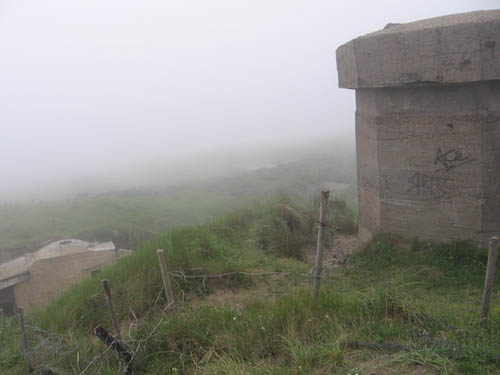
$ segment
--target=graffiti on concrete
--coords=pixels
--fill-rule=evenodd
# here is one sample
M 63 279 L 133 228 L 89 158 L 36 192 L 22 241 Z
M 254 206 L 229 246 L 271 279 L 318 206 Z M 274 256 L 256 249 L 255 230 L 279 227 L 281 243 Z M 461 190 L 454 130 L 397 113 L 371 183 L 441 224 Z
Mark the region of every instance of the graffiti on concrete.
M 405 194 L 412 194 L 424 198 L 435 199 L 450 198 L 446 188 L 446 183 L 449 179 L 441 177 L 432 176 L 428 174 L 419 171 L 415 173 L 408 178 L 409 187 Z M 443 151 L 443 148 L 438 148 L 433 164 L 439 167 L 433 171 L 435 172 L 439 172 L 443 171 L 448 172 L 466 164 L 478 160 L 470 154 L 465 153 L 457 148 L 453 148 Z
M 425 174 L 420 172 L 416 172 L 410 177 L 408 179 L 410 186 L 406 192 L 407 194 L 412 193 L 421 196 L 428 196 L 434 199 L 440 199 L 446 197 L 447 195 L 446 191 L 443 186 L 443 182 L 447 181 L 447 179 L 431 176 Z
M 475 158 L 471 158 L 471 154 L 463 154 L 459 149 L 453 148 L 443 152 L 441 148 L 438 148 L 436 157 L 434 161 L 434 165 L 441 166 L 435 170 L 436 172 L 443 171 L 448 172 L 465 164 L 472 162 L 476 160 Z

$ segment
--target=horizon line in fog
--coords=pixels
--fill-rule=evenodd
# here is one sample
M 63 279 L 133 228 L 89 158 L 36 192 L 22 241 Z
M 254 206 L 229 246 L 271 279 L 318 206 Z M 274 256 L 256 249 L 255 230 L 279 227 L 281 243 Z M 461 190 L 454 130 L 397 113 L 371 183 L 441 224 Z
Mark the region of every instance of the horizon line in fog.
M 240 147 L 230 147 L 209 151 L 195 151 L 182 155 L 167 155 L 153 159 L 131 162 L 127 160 L 111 162 L 105 165 L 96 166 L 90 170 L 79 171 L 79 177 L 75 176 L 74 169 L 63 173 L 56 170 L 54 174 L 44 170 L 42 176 L 31 175 L 26 177 L 33 183 L 21 182 L 15 191 L 0 191 L 0 203 L 20 203 L 32 201 L 49 201 L 75 198 L 80 195 L 95 194 L 118 190 L 136 189 L 177 185 L 233 175 L 267 166 L 316 157 L 324 157 L 333 155 L 354 154 L 354 137 L 347 136 L 319 137 L 306 140 L 286 143 L 266 142 L 250 144 Z

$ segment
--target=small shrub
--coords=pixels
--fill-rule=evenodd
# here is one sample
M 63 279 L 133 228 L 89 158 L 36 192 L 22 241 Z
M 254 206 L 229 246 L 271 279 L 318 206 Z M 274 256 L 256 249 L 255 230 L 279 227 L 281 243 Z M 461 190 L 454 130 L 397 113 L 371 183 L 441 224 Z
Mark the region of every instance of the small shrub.
M 307 216 L 289 203 L 278 203 L 271 208 L 263 219 L 257 224 L 255 233 L 257 242 L 260 248 L 273 255 L 288 257 L 299 259 L 303 259 L 303 247 L 312 240 L 312 226 Z
M 302 235 L 296 232 L 283 220 L 279 218 L 273 218 L 271 217 L 260 223 L 256 231 L 257 238 L 257 242 L 260 248 L 273 255 L 295 258 L 300 260 L 303 259 L 303 253 L 302 249 L 306 242 Z

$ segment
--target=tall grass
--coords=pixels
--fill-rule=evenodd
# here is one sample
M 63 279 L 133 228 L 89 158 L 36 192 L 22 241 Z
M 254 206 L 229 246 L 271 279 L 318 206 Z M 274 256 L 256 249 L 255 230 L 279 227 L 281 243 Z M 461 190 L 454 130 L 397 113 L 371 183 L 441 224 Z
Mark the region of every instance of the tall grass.
M 461 260 L 482 251 L 461 243 L 423 244 L 417 248 L 403 238 L 381 233 L 367 244 L 363 251 L 352 256 L 348 266 L 326 271 L 318 300 L 312 299 L 310 279 L 300 277 L 280 277 L 258 278 L 240 275 L 209 279 L 173 278 L 174 292 L 180 302 L 177 311 L 166 313 L 162 308 L 165 304 L 155 250 L 162 247 L 166 251 L 171 271 L 188 275 L 211 274 L 238 271 L 286 271 L 302 275 L 311 266 L 278 252 L 260 249 L 258 235 L 269 219 L 281 219 L 289 231 L 304 232 L 304 238 L 314 233 L 308 225 L 308 212 L 314 212 L 315 208 L 299 207 L 282 201 L 250 207 L 204 225 L 179 228 L 140 248 L 137 252 L 103 272 L 98 279 L 89 279 L 77 286 L 43 310 L 28 316 L 29 326 L 43 329 L 30 328 L 30 339 L 36 364 L 50 364 L 62 374 L 79 374 L 88 366 L 87 374 L 120 374 L 117 361 L 109 351 L 101 356 L 105 348 L 92 336 L 92 328 L 98 324 L 110 325 L 100 287 L 100 278 L 108 278 L 127 344 L 136 351 L 136 373 L 141 374 L 368 374 L 372 373 L 401 374 L 500 374 L 500 310 L 496 308 L 500 302 L 495 293 L 489 324 L 481 325 L 478 318 L 481 286 L 474 278 L 464 277 L 460 272 L 478 273 L 482 266 Z M 15 322 L 11 320 L 8 329 L 0 338 L 0 373 L 11 375 L 24 373 L 22 354 Z M 451 262 L 449 256 L 457 248 L 464 253 Z M 41 338 L 47 345 L 40 347 Z M 281 240 L 281 233 L 274 239 Z
M 205 223 L 215 216 L 225 214 L 233 209 L 247 206 L 258 200 L 272 199 L 280 189 L 295 199 L 305 199 L 304 192 L 307 186 L 317 186 L 325 181 L 335 181 L 350 184 L 354 182 L 355 171 L 352 155 L 336 156 L 334 164 L 330 155 L 319 158 L 301 160 L 224 178 L 220 178 L 175 186 L 138 189 L 112 192 L 66 200 L 47 202 L 34 202 L 14 204 L 0 204 L 0 255 L 7 253 L 12 256 L 36 250 L 46 242 L 60 239 L 64 237 L 74 237 L 86 240 L 113 240 L 119 247 L 135 249 L 142 243 L 178 225 Z M 348 188 L 343 194 L 350 200 L 354 199 L 352 188 Z
M 261 219 L 256 224 L 255 237 L 260 247 L 271 254 L 287 257 L 292 257 L 300 260 L 304 259 L 304 249 L 311 247 L 315 244 L 319 210 L 319 201 L 313 200 L 307 205 L 297 205 L 284 194 L 279 201 L 270 205 Z M 352 234 L 357 232 L 357 217 L 355 211 L 344 201 L 336 199 L 329 202 L 328 221 L 331 229 L 327 238 L 326 247 L 330 246 L 334 233 Z

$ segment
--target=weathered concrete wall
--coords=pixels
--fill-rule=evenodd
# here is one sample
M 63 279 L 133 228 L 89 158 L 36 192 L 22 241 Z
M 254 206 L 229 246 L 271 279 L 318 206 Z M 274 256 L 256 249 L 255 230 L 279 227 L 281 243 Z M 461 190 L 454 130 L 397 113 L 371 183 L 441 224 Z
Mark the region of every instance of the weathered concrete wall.
M 97 269 L 101 269 L 112 264 L 117 259 L 115 250 L 107 251 L 91 251 L 69 255 L 40 260 L 34 263 L 30 270 L 31 276 L 29 279 L 19 284 L 15 285 L 14 289 L 17 305 L 22 306 L 27 310 L 42 307 L 77 283 L 90 275 L 92 270 Z M 121 255 L 123 255 L 122 251 L 119 251 Z
M 5 315 L 10 315 L 14 313 L 14 306 L 16 306 L 15 293 L 14 295 L 13 287 L 10 287 L 0 290 L 0 306 L 4 311 Z
M 358 173 L 358 190 L 360 209 L 360 235 L 364 240 L 378 231 L 398 233 L 405 236 L 439 240 L 473 238 L 481 242 L 500 231 L 500 52 L 500 10 L 443 17 L 394 27 L 356 39 L 338 48 L 339 80 L 341 87 L 356 88 L 356 134 Z
M 430 239 L 455 239 L 470 237 L 482 239 L 500 230 L 499 190 L 500 172 L 500 104 L 500 81 L 453 86 L 412 88 L 360 89 L 356 93 L 356 131 L 358 155 L 358 169 L 359 197 L 361 206 L 360 231 L 366 237 L 379 230 L 402 234 L 409 237 L 417 235 Z M 491 102 L 486 111 L 479 103 Z

